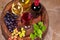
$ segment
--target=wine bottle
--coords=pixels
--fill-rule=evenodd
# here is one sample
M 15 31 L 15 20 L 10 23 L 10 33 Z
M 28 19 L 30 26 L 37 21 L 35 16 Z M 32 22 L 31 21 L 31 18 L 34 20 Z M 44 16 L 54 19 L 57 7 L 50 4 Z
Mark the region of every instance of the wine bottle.
M 31 9 L 34 11 L 39 11 L 41 7 L 39 0 L 34 0 L 33 4 L 31 5 Z
M 41 5 L 39 1 L 40 0 L 34 0 L 33 4 L 31 5 L 31 9 L 33 10 L 31 10 L 33 18 L 38 18 L 36 17 L 40 16 L 41 12 L 40 14 L 41 6 Z

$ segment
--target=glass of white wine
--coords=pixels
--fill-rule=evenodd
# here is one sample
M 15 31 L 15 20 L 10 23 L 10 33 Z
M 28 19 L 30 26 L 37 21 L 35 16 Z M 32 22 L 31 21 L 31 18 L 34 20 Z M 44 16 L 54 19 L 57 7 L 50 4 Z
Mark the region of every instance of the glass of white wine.
M 14 3 L 12 4 L 12 8 L 11 9 L 13 14 L 18 15 L 22 14 L 23 10 L 23 8 L 21 4 L 20 3 L 19 1 L 18 3 Z
M 31 6 L 32 2 L 31 0 L 20 0 L 18 1 L 22 4 L 23 8 L 24 12 L 25 11 L 29 10 L 30 6 Z

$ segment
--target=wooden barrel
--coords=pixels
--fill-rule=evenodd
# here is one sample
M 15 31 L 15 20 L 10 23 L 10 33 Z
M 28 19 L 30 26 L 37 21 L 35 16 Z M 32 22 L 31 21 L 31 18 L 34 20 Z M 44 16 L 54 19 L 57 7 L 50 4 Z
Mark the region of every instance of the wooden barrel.
M 7 4 L 4 9 L 1 15 L 1 19 L 2 27 L 1 26 L 2 33 L 6 39 L 7 40 L 8 40 L 9 36 L 10 38 L 11 33 L 11 31 L 10 33 L 6 26 L 4 22 L 4 16 L 5 16 L 7 11 L 11 9 L 12 5 L 13 2 L 19 2 L 16 0 L 15 1 L 12 1 Z M 40 12 L 42 13 L 41 18 L 43 22 L 46 27 L 47 28 L 45 32 L 43 32 L 43 38 L 42 39 L 44 39 L 44 37 L 46 34 L 48 30 L 49 22 L 49 18 L 46 10 L 42 4 L 41 3 L 41 7 Z M 40 19 L 40 17 L 37 18 L 32 20 L 32 24 L 35 23 L 40 22 L 38 21 L 42 21 L 38 19 Z M 25 37 L 22 39 L 18 37 L 18 39 L 16 40 L 31 40 L 28 35 L 27 37 Z M 26 32 L 32 31 L 32 29 L 30 29 Z M 31 8 L 29 11 L 32 12 Z M 35 40 L 39 39 L 37 40 L 41 40 L 38 38 Z

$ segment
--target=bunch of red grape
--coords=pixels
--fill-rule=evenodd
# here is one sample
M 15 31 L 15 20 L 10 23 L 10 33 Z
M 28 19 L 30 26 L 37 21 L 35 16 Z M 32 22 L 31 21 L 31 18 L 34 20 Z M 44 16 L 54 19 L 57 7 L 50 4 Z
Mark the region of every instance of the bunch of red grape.
M 17 27 L 17 24 L 16 20 L 17 16 L 12 13 L 7 12 L 4 18 L 5 23 L 9 31 L 12 32 L 14 29 L 15 28 Z

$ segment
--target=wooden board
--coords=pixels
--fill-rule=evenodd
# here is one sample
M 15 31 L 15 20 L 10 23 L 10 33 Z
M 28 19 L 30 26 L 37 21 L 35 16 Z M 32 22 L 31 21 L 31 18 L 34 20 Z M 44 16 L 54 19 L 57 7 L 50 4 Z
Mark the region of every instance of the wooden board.
M 6 26 L 4 22 L 4 17 L 6 13 L 10 8 L 11 10 L 12 3 L 14 2 L 18 2 L 16 1 L 12 1 L 8 3 L 4 9 L 1 16 L 2 26 L 1 28 L 2 32 L 2 33 L 7 40 L 9 38 L 11 33 L 9 31 Z M 44 38 L 44 37 L 46 34 L 48 30 L 49 22 L 48 15 L 46 10 L 42 4 L 42 7 L 40 11 L 41 11 L 42 15 L 42 21 L 43 21 L 45 26 L 46 26 L 47 29 L 46 30 L 43 34 L 43 40 Z M 26 37 L 26 40 L 30 40 L 30 38 L 28 37 Z M 18 38 L 18 40 L 25 40 L 25 38 L 22 39 Z M 34 20 L 31 22 L 34 22 L 35 18 Z M 37 19 L 36 21 L 38 21 Z M 39 19 L 39 18 L 38 17 L 38 19 Z M 36 22 L 35 21 L 35 23 L 36 23 Z

